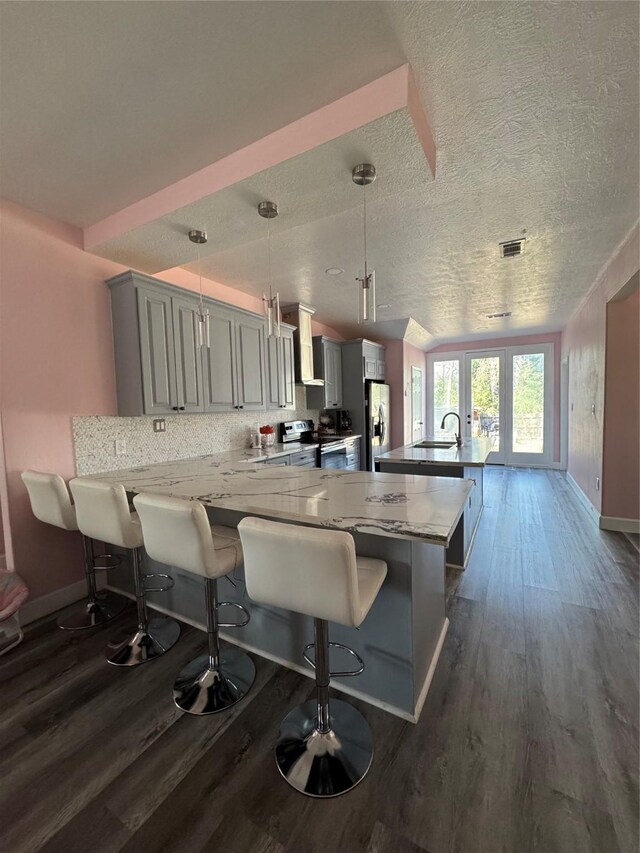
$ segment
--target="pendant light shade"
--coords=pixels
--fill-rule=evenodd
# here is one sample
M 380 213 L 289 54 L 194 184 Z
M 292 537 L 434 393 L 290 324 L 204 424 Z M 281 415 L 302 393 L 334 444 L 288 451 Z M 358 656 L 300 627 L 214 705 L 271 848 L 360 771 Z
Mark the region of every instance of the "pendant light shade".
M 281 334 L 280 317 L 280 302 L 279 293 L 272 294 L 271 251 L 270 221 L 278 216 L 279 211 L 276 203 L 269 201 L 263 201 L 258 206 L 258 211 L 259 215 L 267 220 L 268 275 L 269 287 L 269 295 L 263 294 L 263 302 L 267 324 L 267 334 L 269 338 L 279 338 Z
M 207 243 L 207 233 L 202 230 L 193 229 L 188 232 L 189 240 L 198 246 L 197 256 L 199 277 L 199 310 L 196 316 L 197 322 L 197 332 L 198 344 L 201 348 L 210 346 L 210 332 L 209 311 L 204 306 L 203 300 L 201 262 L 199 246 Z
M 366 187 L 376 180 L 376 170 L 373 164 L 365 164 L 356 165 L 352 170 L 352 179 L 355 184 L 363 187 L 363 214 L 364 258 L 364 274 L 356 279 L 359 283 L 358 296 L 358 323 L 376 323 L 376 315 L 375 270 L 369 271 L 367 260 L 367 222 Z

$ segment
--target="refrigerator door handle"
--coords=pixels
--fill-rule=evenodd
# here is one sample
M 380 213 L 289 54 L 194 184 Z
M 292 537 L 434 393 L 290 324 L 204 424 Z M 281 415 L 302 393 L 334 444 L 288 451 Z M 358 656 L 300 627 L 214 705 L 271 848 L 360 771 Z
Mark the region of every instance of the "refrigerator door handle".
M 380 444 L 382 447 L 385 443 L 386 424 L 384 417 L 384 411 L 381 405 L 379 409 L 380 433 Z

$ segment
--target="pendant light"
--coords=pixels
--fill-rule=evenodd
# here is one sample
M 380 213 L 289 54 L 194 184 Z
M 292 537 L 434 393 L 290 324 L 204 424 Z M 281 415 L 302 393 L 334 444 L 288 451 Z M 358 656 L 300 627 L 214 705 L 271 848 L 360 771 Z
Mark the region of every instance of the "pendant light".
M 364 275 L 355 279 L 359 282 L 358 301 L 358 323 L 376 322 L 375 269 L 369 272 L 367 262 L 367 219 L 366 196 L 366 187 L 376 180 L 376 168 L 371 164 L 364 163 L 356 166 L 352 169 L 352 181 L 356 184 L 363 187 L 363 220 L 364 242 Z
M 267 334 L 269 338 L 279 338 L 281 334 L 280 321 L 280 302 L 279 293 L 273 295 L 272 290 L 271 251 L 270 221 L 278 216 L 279 211 L 276 203 L 269 201 L 262 201 L 258 206 L 258 211 L 259 215 L 267 220 L 268 271 L 269 289 L 269 296 L 263 293 L 263 301 L 267 323 Z
M 201 264 L 200 251 L 199 247 L 207 242 L 207 235 L 205 231 L 193 229 L 188 232 L 189 240 L 198 246 L 197 255 L 199 278 L 199 310 L 197 314 L 197 330 L 198 344 L 201 348 L 205 346 L 210 348 L 210 336 L 209 313 L 208 309 L 205 309 L 203 301 Z

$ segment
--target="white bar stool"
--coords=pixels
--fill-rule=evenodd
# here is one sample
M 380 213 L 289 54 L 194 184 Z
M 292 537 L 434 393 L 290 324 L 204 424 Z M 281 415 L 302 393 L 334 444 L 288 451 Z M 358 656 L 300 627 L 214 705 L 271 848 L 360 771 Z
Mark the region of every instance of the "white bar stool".
M 58 627 L 67 630 L 79 630 L 91 628 L 104 624 L 122 612 L 126 604 L 125 598 L 106 591 L 97 593 L 95 575 L 96 570 L 105 571 L 120 563 L 119 559 L 107 554 L 95 556 L 91 539 L 82 535 L 88 600 L 81 610 L 58 620 Z M 67 486 L 60 475 L 27 470 L 20 475 L 26 487 L 34 516 L 43 522 L 68 531 L 78 531 L 76 511 L 71 501 Z M 117 559 L 116 565 L 97 567 L 95 564 L 98 559 Z
M 242 547 L 236 530 L 230 526 L 210 525 L 204 506 L 197 500 L 186 500 L 150 494 L 138 494 L 133 500 L 143 529 L 146 552 L 154 559 L 204 577 L 207 609 L 208 653 L 200 656 L 188 663 L 179 674 L 174 684 L 173 693 L 175 704 L 184 711 L 199 715 L 210 714 L 225 710 L 243 698 L 254 682 L 255 668 L 252 660 L 244 651 L 233 647 L 220 648 L 218 632 L 220 627 L 242 627 L 249 622 L 250 616 L 244 607 L 234 602 L 218 602 L 217 579 L 242 565 Z M 246 618 L 240 623 L 222 623 L 218 621 L 218 609 L 224 606 L 232 606 L 242 611 Z
M 356 708 L 341 700 L 329 700 L 329 681 L 331 676 L 356 676 L 364 670 L 364 662 L 353 650 L 328 640 L 328 621 L 356 628 L 364 621 L 388 572 L 385 561 L 357 556 L 353 537 L 348 533 L 280 523 L 245 517 L 238 526 L 244 553 L 246 586 L 250 597 L 256 601 L 314 617 L 315 642 L 305 647 L 304 659 L 315 669 L 317 699 L 306 702 L 289 712 L 282 722 L 276 749 L 277 766 L 287 782 L 300 792 L 313 797 L 332 797 L 345 793 L 357 785 L 368 772 L 373 756 L 373 741 L 368 723 Z M 329 647 L 338 647 L 354 656 L 360 662 L 357 670 L 344 672 L 329 672 Z M 315 645 L 315 663 L 305 653 Z
M 131 513 L 124 487 L 119 484 L 112 484 L 84 478 L 77 478 L 70 481 L 69 486 L 74 499 L 79 530 L 86 535 L 131 551 L 134 573 L 138 623 L 138 629 L 130 639 L 120 644 L 107 646 L 107 661 L 116 666 L 132 666 L 155 659 L 173 646 L 179 637 L 181 627 L 175 620 L 162 616 L 155 616 L 149 619 L 145 599 L 145 591 L 163 591 L 172 587 L 174 581 L 169 575 L 157 574 L 142 575 L 139 551 L 143 545 L 143 535 L 141 526 L 135 513 Z M 145 588 L 145 578 L 160 577 L 170 580 L 170 584 L 165 587 Z

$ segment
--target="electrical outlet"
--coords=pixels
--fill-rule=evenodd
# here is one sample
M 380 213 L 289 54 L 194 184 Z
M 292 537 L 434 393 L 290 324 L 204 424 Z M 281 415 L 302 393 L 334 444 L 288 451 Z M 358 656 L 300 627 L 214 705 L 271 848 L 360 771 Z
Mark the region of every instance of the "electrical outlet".
M 600 491 L 600 479 L 599 477 L 595 477 L 595 489 L 596 491 Z
M 595 403 L 592 403 L 591 408 L 591 414 L 594 415 L 596 414 L 596 407 Z
M 126 439 L 116 439 L 114 443 L 114 451 L 116 456 L 122 456 L 126 455 Z
M 153 419 L 153 429 L 154 433 L 162 433 L 166 431 L 166 424 L 165 419 Z

